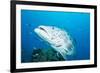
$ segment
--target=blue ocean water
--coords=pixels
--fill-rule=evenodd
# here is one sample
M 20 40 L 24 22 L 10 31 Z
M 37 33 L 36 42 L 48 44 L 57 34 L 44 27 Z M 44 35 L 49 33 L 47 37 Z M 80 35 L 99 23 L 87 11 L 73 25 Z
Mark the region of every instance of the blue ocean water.
M 75 40 L 76 41 L 75 56 L 69 56 L 67 60 L 85 60 L 90 59 L 90 13 L 76 12 L 63 12 L 49 11 L 33 10 L 21 10 L 21 56 L 22 62 L 31 62 L 33 49 L 40 48 L 51 48 L 51 47 L 42 42 L 38 35 L 34 32 L 34 29 L 38 27 L 40 25 L 42 25 L 55 26 L 63 29 L 70 33 L 71 35 Z

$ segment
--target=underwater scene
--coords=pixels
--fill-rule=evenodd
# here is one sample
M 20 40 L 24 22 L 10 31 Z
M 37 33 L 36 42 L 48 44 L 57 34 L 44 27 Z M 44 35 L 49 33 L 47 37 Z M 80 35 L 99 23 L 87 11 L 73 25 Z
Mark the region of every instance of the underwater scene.
M 21 12 L 21 61 L 22 63 L 39 62 L 59 61 L 67 61 L 84 60 L 89 60 L 90 58 L 90 13 L 84 12 L 71 12 L 55 11 L 37 10 L 28 10 L 22 9 Z

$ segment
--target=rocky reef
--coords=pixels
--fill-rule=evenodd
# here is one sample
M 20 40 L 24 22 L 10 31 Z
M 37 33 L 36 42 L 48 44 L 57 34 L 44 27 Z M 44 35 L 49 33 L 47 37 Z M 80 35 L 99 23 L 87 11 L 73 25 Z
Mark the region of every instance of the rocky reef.
M 33 49 L 32 58 L 32 62 L 41 62 L 54 61 L 64 61 L 64 58 L 60 55 L 61 54 L 51 48 L 49 49 Z

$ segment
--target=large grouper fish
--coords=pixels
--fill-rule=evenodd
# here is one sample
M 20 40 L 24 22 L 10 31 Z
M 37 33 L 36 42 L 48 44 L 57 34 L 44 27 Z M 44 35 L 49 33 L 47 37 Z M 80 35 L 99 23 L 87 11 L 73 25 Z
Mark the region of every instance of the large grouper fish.
M 51 47 L 56 51 L 60 53 L 65 60 L 66 60 L 68 55 L 73 55 L 75 48 L 75 43 L 73 42 L 75 42 L 72 38 L 67 31 L 64 30 L 54 26 L 47 26 L 42 25 L 38 26 L 38 27 L 34 29 L 35 33 L 45 41 L 50 44 Z

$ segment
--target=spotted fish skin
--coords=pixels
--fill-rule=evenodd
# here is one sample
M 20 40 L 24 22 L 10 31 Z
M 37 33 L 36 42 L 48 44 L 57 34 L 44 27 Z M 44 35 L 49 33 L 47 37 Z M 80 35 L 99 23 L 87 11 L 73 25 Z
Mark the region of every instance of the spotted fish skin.
M 55 48 L 53 49 L 60 53 L 63 57 L 65 60 L 67 55 L 72 55 L 74 52 L 75 46 L 74 41 L 73 41 L 71 36 L 70 36 L 68 32 L 64 31 L 64 30 L 54 26 L 47 26 L 41 25 L 33 30 L 35 31 L 33 32 L 38 33 L 36 34 L 44 40 L 44 41 L 48 42 L 51 46 L 51 47 Z

